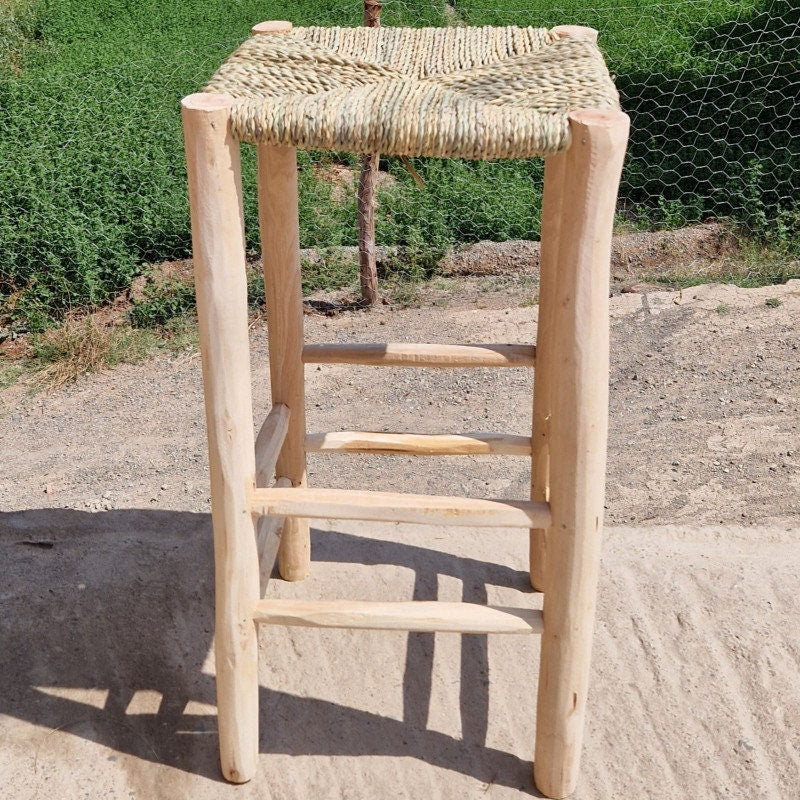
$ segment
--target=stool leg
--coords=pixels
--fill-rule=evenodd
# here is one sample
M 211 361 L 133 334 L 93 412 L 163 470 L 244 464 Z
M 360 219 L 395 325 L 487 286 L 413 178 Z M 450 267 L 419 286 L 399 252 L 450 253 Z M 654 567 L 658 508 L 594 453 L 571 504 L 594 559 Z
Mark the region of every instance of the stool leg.
M 258 182 L 259 210 L 269 343 L 271 388 L 273 404 L 285 404 L 291 412 L 289 426 L 276 466 L 276 476 L 288 478 L 294 486 L 306 486 L 304 368 L 302 360 L 303 340 L 303 320 L 298 209 L 297 164 L 296 148 L 258 145 Z M 287 517 L 283 528 L 278 558 L 279 571 L 284 580 L 297 581 L 306 578 L 310 571 L 310 539 L 308 519 Z
M 548 395 L 552 380 L 551 371 L 553 340 L 553 318 L 554 296 L 558 271 L 558 248 L 565 172 L 566 156 L 562 153 L 547 157 L 545 164 L 543 206 L 542 210 L 539 297 L 534 382 L 531 487 L 531 500 L 539 502 L 549 502 L 549 457 L 548 434 L 550 414 L 550 399 Z M 530 536 L 530 577 L 532 587 L 538 591 L 545 591 L 546 530 L 532 528 Z
M 534 386 L 532 449 L 531 495 L 532 501 L 545 502 L 549 501 L 549 458 L 548 431 L 551 405 L 548 395 L 551 380 L 549 373 L 552 357 L 551 349 L 553 296 L 558 268 L 558 251 L 566 158 L 564 154 L 557 154 L 547 158 L 545 162 L 544 189 L 541 228 L 540 278 Z M 545 592 L 546 554 L 546 529 L 532 529 L 530 536 L 530 578 L 532 587 L 539 592 Z M 597 41 L 598 31 L 584 26 L 565 25 L 552 28 L 550 32 L 560 38 L 572 38 L 593 42 Z
M 222 773 L 228 780 L 239 783 L 254 777 L 258 752 L 258 665 L 257 634 L 253 616 L 259 597 L 259 584 L 254 519 L 249 510 L 249 495 L 255 485 L 254 440 L 249 356 L 245 245 L 242 213 L 239 147 L 229 130 L 230 96 L 198 94 L 185 98 L 182 105 L 190 199 L 196 292 L 208 435 L 215 564 L 215 649 L 219 735 Z
M 618 185 L 625 152 L 629 119 L 620 111 L 584 110 L 570 114 L 572 143 L 565 154 L 557 279 L 552 298 L 552 326 L 550 385 L 549 464 L 552 525 L 547 541 L 547 572 L 543 611 L 544 625 L 539 683 L 534 778 L 539 791 L 551 798 L 564 798 L 574 790 L 577 780 L 588 687 L 604 501 L 608 395 L 608 305 L 610 248 Z

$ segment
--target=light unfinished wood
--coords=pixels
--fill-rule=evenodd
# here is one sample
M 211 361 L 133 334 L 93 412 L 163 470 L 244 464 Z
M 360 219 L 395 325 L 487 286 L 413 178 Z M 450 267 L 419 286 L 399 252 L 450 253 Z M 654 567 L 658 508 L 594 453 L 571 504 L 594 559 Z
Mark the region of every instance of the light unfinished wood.
M 282 529 L 286 518 L 270 516 L 263 516 L 258 519 L 256 538 L 259 568 L 260 595 L 263 599 L 278 553 Z M 285 478 L 278 478 L 273 485 L 278 488 L 291 488 L 291 481 Z
M 571 144 L 565 155 L 557 261 L 558 279 L 550 301 L 553 307 L 549 439 L 549 472 L 552 525 L 548 538 L 543 617 L 544 623 L 538 692 L 534 778 L 539 791 L 551 798 L 564 798 L 574 790 L 577 780 L 587 698 L 604 503 L 608 394 L 608 305 L 610 248 L 617 193 L 629 126 L 628 116 L 618 111 L 583 110 L 570 114 Z
M 274 20 L 270 21 L 263 21 L 253 26 L 250 32 L 254 35 L 290 33 L 293 27 L 292 23 L 288 21 L 279 21 Z
M 286 405 L 291 413 L 288 430 L 276 464 L 276 471 L 280 476 L 289 478 L 294 486 L 305 486 L 306 480 L 303 348 L 303 315 L 299 242 L 296 148 L 258 145 L 258 174 L 259 220 L 261 236 L 267 319 L 272 403 Z M 310 569 L 310 534 L 307 520 L 295 517 L 284 525 L 279 556 L 279 572 L 284 579 L 292 581 L 301 580 L 308 576 Z
M 539 634 L 542 630 L 541 611 L 525 609 L 487 606 L 469 603 L 428 601 L 392 602 L 335 600 L 315 601 L 269 599 L 258 602 L 254 616 L 255 622 L 289 626 L 412 631 L 417 632 L 450 632 L 466 634 Z
M 436 455 L 471 455 L 494 454 L 525 456 L 531 455 L 531 441 L 529 437 L 506 434 L 477 432 L 454 435 L 380 432 L 342 431 L 310 434 L 306 435 L 306 450 L 310 452 L 341 452 L 346 453 Z
M 368 344 L 352 343 L 330 343 L 304 346 L 302 360 L 306 363 L 328 364 L 335 363 L 378 366 L 452 367 L 533 367 L 535 363 L 535 349 L 533 345 L 515 344 L 483 344 L 461 345 L 404 343 L 372 343 Z
M 590 27 L 575 25 L 561 25 L 550 28 L 550 33 L 557 38 L 570 38 L 583 41 L 596 42 L 598 37 L 598 31 Z
M 256 439 L 255 448 L 256 484 L 259 488 L 267 486 L 274 476 L 276 463 L 284 442 L 289 426 L 291 412 L 287 406 L 282 404 L 277 404 L 272 407 L 263 424 Z
M 182 109 L 188 178 L 200 346 L 203 372 L 208 439 L 215 568 L 215 652 L 220 755 L 222 772 L 229 781 L 240 783 L 252 778 L 256 770 L 258 746 L 258 715 L 257 634 L 251 613 L 260 596 L 254 522 L 249 510 L 249 493 L 255 486 L 255 469 L 249 358 L 247 292 L 245 269 L 245 245 L 242 212 L 239 145 L 230 133 L 229 119 L 232 97 L 202 93 L 183 98 Z
M 541 230 L 540 281 L 539 286 L 539 310 L 537 322 L 537 360 L 533 391 L 531 499 L 538 502 L 547 502 L 549 498 L 549 459 L 548 432 L 551 410 L 549 392 L 552 381 L 555 294 L 558 277 L 558 255 L 565 174 L 566 155 L 562 153 L 548 157 L 545 161 Z M 530 577 L 532 587 L 538 591 L 545 591 L 547 530 L 543 529 L 532 529 L 530 536 Z
M 551 409 L 548 389 L 551 384 L 554 300 L 558 271 L 558 251 L 560 236 L 566 157 L 562 152 L 545 159 L 541 231 L 539 302 L 536 345 L 537 351 L 536 373 L 534 383 L 531 486 L 531 499 L 540 502 L 549 501 L 549 464 L 548 427 Z M 532 587 L 538 591 L 545 591 L 547 530 L 533 528 L 530 539 L 530 575 Z M 551 33 L 559 38 L 569 37 L 593 42 L 597 41 L 598 31 L 589 27 L 572 25 L 563 25 L 551 28 Z
M 311 488 L 293 489 L 257 489 L 252 494 L 251 511 L 256 514 L 293 517 L 302 516 L 318 519 L 349 519 L 476 527 L 546 527 L 550 522 L 550 512 L 547 504 L 526 501 L 500 500 L 348 490 Z

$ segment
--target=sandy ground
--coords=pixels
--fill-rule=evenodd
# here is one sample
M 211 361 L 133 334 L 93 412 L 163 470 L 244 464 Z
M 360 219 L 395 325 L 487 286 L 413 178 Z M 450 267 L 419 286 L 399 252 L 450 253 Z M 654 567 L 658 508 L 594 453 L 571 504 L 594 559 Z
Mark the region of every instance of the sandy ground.
M 17 386 L 0 396 L 0 796 L 10 798 L 430 798 L 536 796 L 531 780 L 538 642 L 532 638 L 270 629 L 262 630 L 261 769 L 258 779 L 240 788 L 222 783 L 217 768 L 213 677 L 210 532 L 199 357 L 190 352 L 90 377 L 48 395 L 28 396 Z M 800 281 L 751 291 L 722 286 L 613 298 L 611 410 L 607 522 L 588 724 L 579 798 L 796 798 L 800 792 L 800 554 L 798 406 Z M 314 575 L 302 584 L 269 583 L 271 596 L 463 600 L 535 607 L 542 599 L 526 585 L 526 533 L 322 522 L 313 532 Z M 329 367 L 307 369 L 309 429 L 504 430 L 529 431 L 531 375 L 521 370 L 428 371 Z M 308 340 L 532 341 L 536 309 L 498 293 L 465 310 L 463 304 L 307 318 Z M 311 483 L 524 498 L 529 476 L 523 458 L 406 459 L 316 455 L 309 460 Z M 267 410 L 265 337 L 260 323 L 253 330 L 257 418 Z

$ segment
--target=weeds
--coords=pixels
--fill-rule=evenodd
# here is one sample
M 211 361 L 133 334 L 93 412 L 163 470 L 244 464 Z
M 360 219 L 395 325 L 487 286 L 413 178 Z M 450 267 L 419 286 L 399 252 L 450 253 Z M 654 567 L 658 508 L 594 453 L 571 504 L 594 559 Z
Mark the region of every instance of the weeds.
M 666 267 L 662 271 L 641 276 L 645 282 L 657 283 L 673 288 L 686 288 L 706 283 L 728 283 L 743 288 L 753 288 L 784 283 L 790 280 L 800 278 L 800 261 L 793 257 L 793 251 L 782 244 L 777 246 L 753 239 L 739 240 L 738 246 L 731 255 L 704 263 L 688 262 L 677 267 Z
M 113 326 L 100 324 L 93 316 L 81 318 L 68 318 L 62 325 L 33 336 L 31 343 L 33 364 L 37 371 L 35 382 L 37 388 L 54 388 L 89 373 L 103 370 L 124 363 L 137 363 L 149 354 L 156 345 L 155 335 L 150 331 L 137 330 L 129 326 Z
M 721 303 L 715 308 L 715 312 L 721 316 L 727 316 L 730 312 L 730 306 L 725 303 Z
M 171 320 L 194 311 L 196 305 L 194 287 L 184 282 L 174 279 L 163 283 L 151 283 L 146 286 L 144 299 L 134 302 L 129 313 L 132 324 L 135 328 L 150 328 L 164 325 Z
M 0 365 L 0 390 L 6 389 L 15 383 L 20 376 L 25 372 L 25 367 L 17 363 L 4 366 Z
M 30 354 L 26 359 L 5 367 L 0 373 L 0 389 L 10 385 L 27 372 L 32 372 L 31 386 L 35 390 L 52 389 L 91 373 L 102 371 L 124 363 L 138 363 L 161 349 L 176 352 L 197 346 L 197 329 L 193 318 L 186 315 L 174 317 L 158 330 L 137 328 L 127 323 L 111 324 L 100 320 L 97 315 L 69 316 L 62 324 L 32 336 L 30 342 Z
M 783 302 L 781 299 L 774 297 L 766 299 L 765 305 L 770 308 L 777 308 L 781 306 Z

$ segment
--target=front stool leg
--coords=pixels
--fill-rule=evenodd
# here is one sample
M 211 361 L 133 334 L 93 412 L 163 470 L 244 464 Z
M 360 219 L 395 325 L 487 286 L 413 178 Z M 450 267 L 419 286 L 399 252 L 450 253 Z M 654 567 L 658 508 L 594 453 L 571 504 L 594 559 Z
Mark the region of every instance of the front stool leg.
M 556 286 L 552 296 L 552 329 L 550 382 L 549 471 L 552 524 L 548 532 L 541 660 L 539 681 L 534 775 L 537 788 L 550 798 L 564 798 L 574 790 L 577 780 L 588 688 L 604 504 L 608 401 L 608 306 L 610 250 L 618 188 L 630 121 L 621 111 L 583 110 L 570 114 L 571 143 L 564 155 L 563 195 L 557 256 L 558 266 Z
M 208 437 L 215 566 L 215 654 L 221 771 L 228 780 L 238 783 L 249 781 L 256 772 L 258 749 L 258 658 L 256 625 L 253 618 L 259 597 L 259 581 L 254 519 L 250 511 L 250 495 L 255 487 L 255 462 L 249 352 L 245 245 L 242 209 L 239 146 L 230 129 L 231 96 L 202 93 L 187 96 L 182 103 L 191 214 L 195 282 Z

